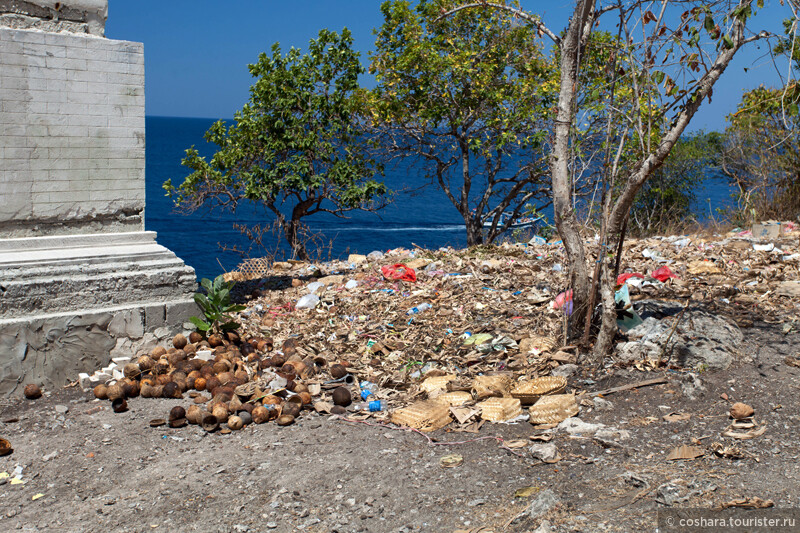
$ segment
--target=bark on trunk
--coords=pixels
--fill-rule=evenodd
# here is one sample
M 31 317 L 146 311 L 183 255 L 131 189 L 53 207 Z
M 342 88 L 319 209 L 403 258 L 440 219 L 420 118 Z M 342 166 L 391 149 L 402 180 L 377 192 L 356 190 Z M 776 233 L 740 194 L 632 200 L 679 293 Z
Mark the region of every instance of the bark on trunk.
M 555 127 L 553 150 L 550 162 L 553 191 L 554 211 L 556 226 L 564 244 L 569 264 L 569 284 L 573 292 L 574 310 L 570 320 L 571 328 L 571 336 L 579 332 L 579 327 L 573 326 L 583 324 L 586 312 L 589 293 L 589 277 L 586 265 L 585 251 L 580 232 L 580 225 L 573 207 L 571 180 L 569 165 L 570 142 L 570 132 L 574 116 L 577 78 L 580 62 L 581 46 L 591 31 L 591 23 L 587 24 L 594 10 L 594 0 L 582 0 L 577 3 L 566 33 L 561 43 L 561 70 L 560 89 Z
M 300 221 L 293 218 L 285 225 L 285 236 L 291 247 L 294 258 L 303 261 L 308 260 L 308 255 L 304 243 L 300 240 L 299 229 Z

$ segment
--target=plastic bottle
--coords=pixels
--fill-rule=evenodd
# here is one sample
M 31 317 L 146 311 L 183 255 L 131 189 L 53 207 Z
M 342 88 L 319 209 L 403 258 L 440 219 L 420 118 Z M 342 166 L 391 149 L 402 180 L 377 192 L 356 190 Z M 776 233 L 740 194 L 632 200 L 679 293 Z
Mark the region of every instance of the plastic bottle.
M 384 411 L 386 408 L 386 403 L 382 400 L 374 400 L 370 401 L 365 401 L 361 402 L 356 405 L 356 409 L 359 411 L 368 411 L 373 412 Z
M 430 309 L 433 307 L 432 304 L 428 303 L 424 303 L 420 305 L 412 308 L 407 311 L 407 315 L 412 315 L 416 314 L 421 313 Z
M 378 388 L 378 385 L 374 383 L 366 381 L 362 381 L 360 384 L 361 390 L 361 396 L 362 400 L 367 400 L 368 396 L 374 395 Z

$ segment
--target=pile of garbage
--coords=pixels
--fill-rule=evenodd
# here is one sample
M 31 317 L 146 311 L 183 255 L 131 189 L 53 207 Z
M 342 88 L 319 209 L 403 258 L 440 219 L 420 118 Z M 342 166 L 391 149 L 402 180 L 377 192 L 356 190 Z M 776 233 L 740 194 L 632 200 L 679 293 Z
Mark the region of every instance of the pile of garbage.
M 565 343 L 565 330 L 571 302 L 564 249 L 559 241 L 545 243 L 538 238 L 526 243 L 443 250 L 402 249 L 349 256 L 347 260 L 316 264 L 293 261 L 270 264 L 254 274 L 230 273 L 228 278 L 244 280 L 238 287 L 248 306 L 239 315 L 240 330 L 206 339 L 195 333 L 174 337 L 171 348 L 159 347 L 131 362 L 117 361 L 102 373 L 112 379 L 95 387 L 95 396 L 115 401 L 115 411 L 131 395 L 191 398 L 192 406 L 175 409 L 166 420 L 153 420 L 153 425 L 197 423 L 208 430 L 237 430 L 249 424 L 274 421 L 283 426 L 310 412 L 377 418 L 425 430 L 437 429 L 454 421 L 464 429 L 479 427 L 481 423 L 526 420 L 536 424 L 555 424 L 578 413 L 575 391 L 587 383 L 568 382 L 578 369 L 578 349 Z M 760 320 L 783 323 L 791 331 L 800 315 L 799 232 L 796 224 L 783 223 L 777 236 L 754 237 L 751 231 L 736 231 L 720 236 L 661 237 L 627 241 L 619 284 L 621 351 L 627 364 L 651 368 L 699 364 L 694 360 L 670 357 L 665 345 L 681 338 L 685 311 L 697 307 L 735 329 Z M 645 314 L 642 302 L 671 302 L 673 311 Z M 597 247 L 597 239 L 589 239 L 588 246 Z

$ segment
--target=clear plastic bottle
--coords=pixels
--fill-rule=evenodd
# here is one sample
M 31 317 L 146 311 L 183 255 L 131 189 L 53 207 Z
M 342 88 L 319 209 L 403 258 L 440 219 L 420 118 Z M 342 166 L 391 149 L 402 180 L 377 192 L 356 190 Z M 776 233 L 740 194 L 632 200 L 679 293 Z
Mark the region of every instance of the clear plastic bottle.
M 432 304 L 428 303 L 424 303 L 412 308 L 407 311 L 407 315 L 412 315 L 424 312 L 432 308 Z
M 374 412 L 383 411 L 386 409 L 386 405 L 385 401 L 381 400 L 373 400 L 371 401 L 365 401 L 361 402 L 356 405 L 356 410 L 361 411 L 367 411 Z
M 368 396 L 374 395 L 378 388 L 378 385 L 374 383 L 366 381 L 362 381 L 360 384 L 361 392 L 361 396 L 362 400 L 367 400 Z

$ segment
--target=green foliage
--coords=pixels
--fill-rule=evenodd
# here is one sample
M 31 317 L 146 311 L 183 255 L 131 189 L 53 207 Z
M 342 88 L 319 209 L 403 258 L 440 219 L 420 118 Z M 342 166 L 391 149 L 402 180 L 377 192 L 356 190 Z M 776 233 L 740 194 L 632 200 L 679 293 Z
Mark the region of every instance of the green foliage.
M 729 116 L 722 162 L 723 171 L 737 189 L 738 211 L 732 215 L 735 223 L 746 225 L 755 220 L 773 218 L 786 219 L 795 217 L 800 209 L 800 83 L 792 80 L 782 87 L 770 88 L 761 86 L 744 93 L 736 112 Z M 800 70 L 800 46 L 791 24 L 786 22 L 787 36 L 779 41 L 773 52 L 787 56 L 794 62 L 795 71 Z
M 190 316 L 190 320 L 203 334 L 218 333 L 238 329 L 239 325 L 230 314 L 245 310 L 247 306 L 231 304 L 230 291 L 236 282 L 225 282 L 223 275 L 218 275 L 213 282 L 206 278 L 201 279 L 201 285 L 206 293 L 199 292 L 194 295 L 194 300 L 203 312 L 203 317 Z
M 248 68 L 257 81 L 251 86 L 249 102 L 235 114 L 235 123 L 229 127 L 222 121 L 216 122 L 205 135 L 205 139 L 219 148 L 209 162 L 192 146 L 181 163 L 193 172 L 176 188 L 169 180 L 163 185 L 177 205 L 193 209 L 205 204 L 215 207 L 235 209 L 241 202 L 254 202 L 268 209 L 284 229 L 286 237 L 296 255 L 305 258 L 306 252 L 298 237 L 301 218 L 324 211 L 340 216 L 347 210 L 380 208 L 379 200 L 388 192 L 385 185 L 372 178 L 383 173 L 382 167 L 370 154 L 360 113 L 363 100 L 359 95 L 358 76 L 365 71 L 359 61 L 359 53 L 353 50 L 351 33 L 345 28 L 340 35 L 323 29 L 304 55 L 294 47 L 284 56 L 278 43 L 272 46 L 272 55 L 264 53 Z
M 696 198 L 696 192 L 710 171 L 717 169 L 723 138 L 719 132 L 699 133 L 682 137 L 675 145 L 664 163 L 639 190 L 631 210 L 629 226 L 633 235 L 645 235 L 677 229 L 693 220 L 692 205 Z
M 514 211 L 543 190 L 537 185 L 546 172 L 547 162 L 542 151 L 548 134 L 543 119 L 555 100 L 555 84 L 547 86 L 543 83 L 554 76 L 553 65 L 543 55 L 534 27 L 520 23 L 506 13 L 495 9 L 469 9 L 440 19 L 441 12 L 454 4 L 447 0 L 421 0 L 414 6 L 408 0 L 389 0 L 381 5 L 385 23 L 376 31 L 377 39 L 370 69 L 379 83 L 370 96 L 372 118 L 387 148 L 394 156 L 412 158 L 432 182 L 437 184 L 465 219 L 470 246 L 481 242 L 482 222 L 507 210 Z M 499 232 L 490 230 L 489 241 Z

